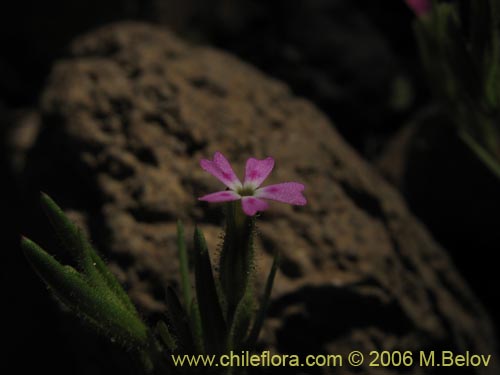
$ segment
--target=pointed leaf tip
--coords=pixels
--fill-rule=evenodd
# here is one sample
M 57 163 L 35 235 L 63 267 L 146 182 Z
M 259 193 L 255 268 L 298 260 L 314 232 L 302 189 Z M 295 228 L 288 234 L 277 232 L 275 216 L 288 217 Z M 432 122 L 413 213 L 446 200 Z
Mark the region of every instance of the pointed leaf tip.
M 21 249 L 24 251 L 29 250 L 27 251 L 31 251 L 34 247 L 35 245 L 36 244 L 32 241 L 27 237 L 23 235 L 22 234 L 20 241 Z
M 246 348 L 250 350 L 254 348 L 257 341 L 264 322 L 268 307 L 269 307 L 271 294 L 276 274 L 279 267 L 280 259 L 280 255 L 276 252 L 274 256 L 273 262 L 266 283 L 264 294 L 262 298 L 262 301 L 251 330 L 245 344 Z
M 200 228 L 196 226 L 195 229 L 195 237 L 194 235 L 195 249 L 201 254 L 208 252 L 208 248 L 207 247 L 205 238 L 203 233 Z

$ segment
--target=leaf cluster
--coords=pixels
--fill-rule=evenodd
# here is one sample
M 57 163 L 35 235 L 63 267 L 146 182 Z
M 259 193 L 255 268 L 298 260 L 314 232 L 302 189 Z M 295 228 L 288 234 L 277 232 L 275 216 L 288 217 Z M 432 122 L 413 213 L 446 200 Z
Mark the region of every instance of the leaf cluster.
M 496 0 L 470 0 L 451 3 L 434 0 L 430 14 L 420 17 L 415 24 L 415 31 L 421 56 L 431 89 L 446 111 L 457 126 L 460 136 L 475 154 L 500 178 L 500 3 Z

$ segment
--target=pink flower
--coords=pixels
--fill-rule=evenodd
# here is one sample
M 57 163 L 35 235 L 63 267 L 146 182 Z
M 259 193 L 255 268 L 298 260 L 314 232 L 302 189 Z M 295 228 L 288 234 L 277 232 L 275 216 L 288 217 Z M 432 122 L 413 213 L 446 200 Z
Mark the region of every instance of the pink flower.
M 260 187 L 272 170 L 274 166 L 274 159 L 270 157 L 260 160 L 253 158 L 249 158 L 246 163 L 244 184 L 242 184 L 234 172 L 229 162 L 220 152 L 216 152 L 213 157 L 213 161 L 202 159 L 200 163 L 201 167 L 220 181 L 230 189 L 202 196 L 199 200 L 211 202 L 227 202 L 241 199 L 244 213 L 249 216 L 253 216 L 259 211 L 263 211 L 268 208 L 268 204 L 265 199 L 273 200 L 294 205 L 305 205 L 307 202 L 302 193 L 306 187 L 303 184 L 295 182 L 287 182 Z
M 407 4 L 413 11 L 419 17 L 424 15 L 430 12 L 431 8 L 431 1 L 429 0 L 405 0 Z

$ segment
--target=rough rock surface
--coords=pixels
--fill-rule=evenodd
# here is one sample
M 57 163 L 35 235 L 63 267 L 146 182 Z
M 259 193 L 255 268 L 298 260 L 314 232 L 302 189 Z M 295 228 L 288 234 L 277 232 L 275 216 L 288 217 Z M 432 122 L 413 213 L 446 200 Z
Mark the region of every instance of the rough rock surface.
M 186 222 L 190 233 L 194 222 L 201 223 L 212 250 L 218 247 L 221 219 L 220 207 L 197 202 L 196 197 L 221 188 L 218 182 L 199 168 L 198 160 L 220 150 L 241 170 L 246 157 L 272 155 L 278 164 L 269 182 L 293 180 L 305 182 L 308 206 L 296 208 L 276 203 L 260 218 L 257 268 L 263 279 L 269 268 L 271 250 L 281 251 L 283 261 L 277 278 L 269 320 L 262 336 L 264 343 L 286 353 L 346 353 L 350 350 L 413 350 L 447 349 L 462 352 L 495 353 L 496 345 L 490 321 L 443 251 L 408 211 L 399 194 L 386 183 L 343 141 L 326 118 L 311 103 L 293 96 L 286 86 L 233 57 L 215 49 L 187 45 L 166 31 L 142 24 L 122 23 L 99 29 L 73 42 L 69 58 L 59 61 L 54 67 L 41 101 L 42 131 L 28 159 L 27 178 L 40 185 L 85 224 L 97 246 L 103 252 L 137 304 L 150 318 L 163 310 L 163 286 L 178 279 L 175 252 L 175 222 L 178 217 Z M 352 369 L 348 366 L 335 369 L 335 374 L 366 373 L 389 373 L 429 374 L 438 372 L 432 368 Z M 465 369 L 467 374 L 498 374 L 496 364 L 487 368 Z M 330 369 L 307 369 L 312 373 Z

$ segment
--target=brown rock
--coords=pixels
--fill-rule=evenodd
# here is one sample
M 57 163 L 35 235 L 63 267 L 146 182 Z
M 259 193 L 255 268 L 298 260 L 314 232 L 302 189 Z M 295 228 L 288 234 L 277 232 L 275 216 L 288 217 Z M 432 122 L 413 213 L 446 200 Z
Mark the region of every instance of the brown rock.
M 407 209 L 399 194 L 380 178 L 339 136 L 329 121 L 310 102 L 294 97 L 286 86 L 233 57 L 215 49 L 187 45 L 166 31 L 142 24 L 124 23 L 97 30 L 73 42 L 71 56 L 55 65 L 41 102 L 44 128 L 30 160 L 28 172 L 60 203 L 84 216 L 90 234 L 145 314 L 163 312 L 162 288 L 178 279 L 175 243 L 175 222 L 178 217 L 187 223 L 189 234 L 195 221 L 203 227 L 212 250 L 217 248 L 222 219 L 220 206 L 200 203 L 195 197 L 220 189 L 220 184 L 198 167 L 199 158 L 210 157 L 216 149 L 225 153 L 241 173 L 246 158 L 273 155 L 278 165 L 268 182 L 294 180 L 306 183 L 307 206 L 296 208 L 276 203 L 259 219 L 258 282 L 264 278 L 270 263 L 269 252 L 278 250 L 284 259 L 276 283 L 269 319 L 262 336 L 265 345 L 287 353 L 346 353 L 351 350 L 418 350 L 444 349 L 493 354 L 497 347 L 489 319 L 442 250 Z M 466 374 L 495 374 L 498 370 L 495 364 L 487 368 L 467 368 Z M 415 367 L 403 371 L 412 374 L 433 374 L 435 369 Z M 363 373 L 400 373 L 400 368 L 372 371 L 366 366 Z M 359 371 L 348 366 L 335 369 L 335 374 L 350 374 Z

